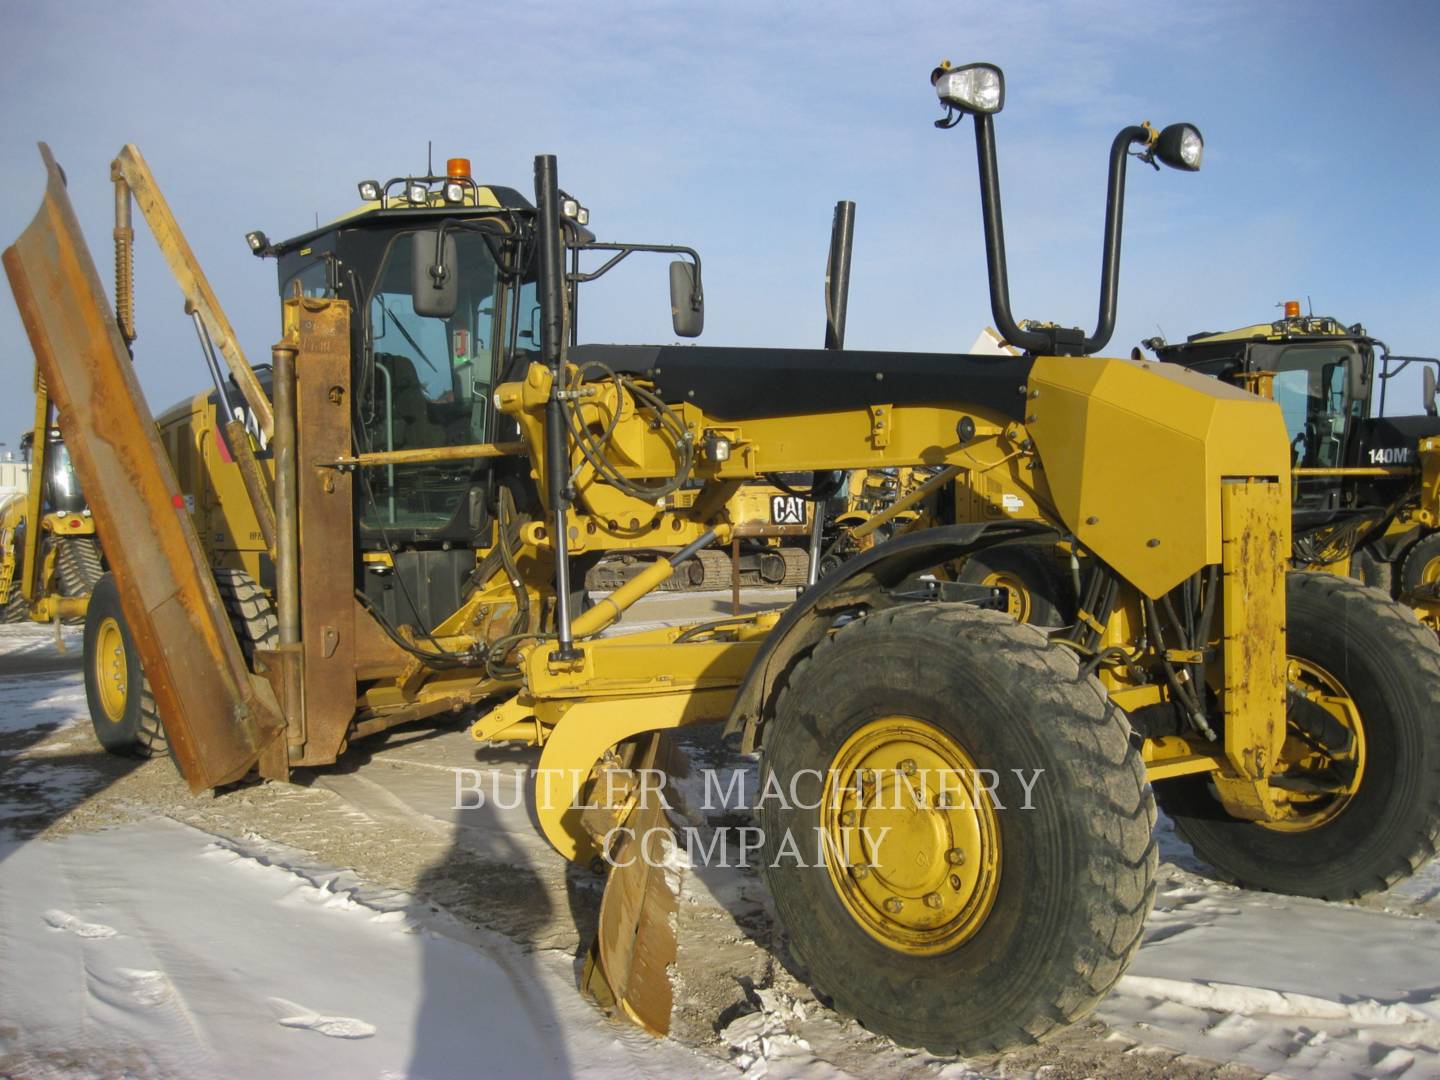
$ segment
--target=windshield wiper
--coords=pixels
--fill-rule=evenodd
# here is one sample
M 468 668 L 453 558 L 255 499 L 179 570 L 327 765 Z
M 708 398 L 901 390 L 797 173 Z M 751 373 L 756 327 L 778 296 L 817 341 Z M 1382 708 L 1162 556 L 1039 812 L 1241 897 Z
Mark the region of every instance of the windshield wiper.
M 416 352 L 421 360 L 434 372 L 438 375 L 439 369 L 428 357 L 412 336 L 390 310 L 381 296 L 377 294 L 376 299 L 385 314 L 405 339 Z

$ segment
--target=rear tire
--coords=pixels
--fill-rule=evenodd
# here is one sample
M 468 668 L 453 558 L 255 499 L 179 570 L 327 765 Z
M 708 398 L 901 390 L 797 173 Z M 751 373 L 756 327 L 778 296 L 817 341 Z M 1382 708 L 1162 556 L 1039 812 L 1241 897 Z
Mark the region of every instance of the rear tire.
M 86 613 L 83 651 L 87 702 L 96 737 L 105 750 L 115 755 L 146 758 L 162 756 L 170 751 L 152 692 L 141 668 L 140 657 L 122 611 L 114 578 L 106 573 L 95 584 Z
M 0 621 L 7 623 L 15 623 L 27 621 L 29 617 L 29 605 L 21 593 L 19 581 L 12 582 L 8 599 L 3 609 L 0 613 Z
M 1440 828 L 1440 644 L 1403 605 L 1350 579 L 1316 571 L 1287 576 L 1287 650 L 1290 655 L 1326 671 L 1343 689 L 1358 710 L 1365 754 L 1358 787 L 1332 815 L 1314 814 L 1318 823 L 1302 830 L 1276 828 L 1232 818 L 1224 812 L 1205 777 L 1163 782 L 1156 789 L 1161 804 L 1197 855 L 1227 879 L 1250 888 L 1336 900 L 1349 899 L 1387 889 L 1409 875 L 1436 853 Z
M 762 791 L 786 791 L 785 805 L 761 798 L 764 875 L 802 977 L 873 1031 L 940 1054 L 993 1052 L 1033 1041 L 1089 1013 L 1118 980 L 1138 944 L 1155 889 L 1154 801 L 1127 722 L 1092 678 L 1080 679 L 1076 659 L 1002 613 L 928 602 L 874 613 L 841 627 L 795 666 L 765 731 Z M 897 861 L 857 875 L 851 865 L 816 865 L 817 830 L 838 824 L 822 775 L 842 773 L 876 730 L 882 740 L 870 762 L 892 751 L 923 777 L 930 770 L 928 744 L 959 747 L 976 769 L 998 772 L 991 824 L 976 810 L 976 829 L 966 832 L 964 814 L 928 803 L 896 822 L 902 842 Z M 884 917 L 867 910 L 864 890 L 876 886 L 906 894 L 887 932 Z M 924 928 L 925 910 L 971 903 L 937 930 Z M 785 835 L 795 836 L 810 865 L 798 867 L 785 849 Z M 1036 778 L 1031 807 L 1014 769 Z M 849 828 L 879 812 L 862 804 Z M 959 873 L 934 869 L 936 852 Z
M 148 680 L 144 677 L 139 655 L 119 601 L 118 589 L 112 575 L 103 573 L 95 584 L 85 618 L 84 655 L 87 701 L 97 739 L 107 751 L 118 755 L 148 758 L 168 754 L 169 747 Z M 253 671 L 255 650 L 275 647 L 279 640 L 278 619 L 266 592 L 243 570 L 219 568 L 214 571 L 217 587 L 248 667 Z M 139 695 L 129 692 L 138 686 Z
M 216 584 L 248 667 L 251 671 L 255 671 L 255 653 L 257 649 L 272 649 L 279 644 L 278 618 L 269 595 L 244 570 L 217 568 L 214 572 Z
M 1008 612 L 1017 621 L 1043 627 L 1059 627 L 1073 624 L 1079 610 L 1073 583 L 1055 554 L 1054 543 L 1012 542 L 979 551 L 966 559 L 957 579 L 961 582 L 1005 587 L 1009 595 Z

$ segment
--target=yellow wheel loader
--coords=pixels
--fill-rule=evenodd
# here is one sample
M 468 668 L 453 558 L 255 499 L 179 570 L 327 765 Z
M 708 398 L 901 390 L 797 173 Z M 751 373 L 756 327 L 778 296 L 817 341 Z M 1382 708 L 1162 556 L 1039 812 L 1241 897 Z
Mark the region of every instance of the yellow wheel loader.
M 943 65 L 931 75 L 949 128 L 973 116 L 996 326 L 1027 350 L 1019 358 L 874 351 L 580 344 L 576 320 L 584 258 L 670 251 L 676 333 L 696 332 L 703 302 L 698 257 L 686 249 L 595 241 L 580 203 L 560 189 L 554 157 L 535 159 L 535 199 L 475 183 L 462 160 L 443 173 L 361 183 L 364 211 L 281 244 L 251 233 L 251 249 L 278 260 L 284 331 L 263 384 L 248 365 L 133 147 L 116 159 L 118 236 L 125 236 L 132 194 L 158 231 L 186 297 L 222 353 L 253 431 L 211 454 L 229 410 L 202 409 L 162 432 L 139 393 L 127 345 L 128 293 L 113 316 L 52 158 L 45 203 L 3 260 L 107 551 L 122 624 L 157 712 L 179 768 L 194 790 L 334 762 L 352 739 L 421 718 L 465 714 L 475 738 L 538 748 L 531 806 L 556 851 L 608 874 L 587 990 L 653 1032 L 669 1027 L 676 835 L 648 775 L 668 759 L 665 732 L 707 722 L 761 761 L 758 859 L 785 933 L 785 961 L 843 1011 L 902 1043 L 946 1053 L 996 1050 L 1034 1040 L 1089 1013 L 1120 977 L 1139 942 L 1155 887 L 1154 792 L 1171 787 L 1177 824 L 1206 860 L 1246 885 L 1342 899 L 1388 886 L 1430 856 L 1440 824 L 1440 644 L 1399 604 L 1338 576 L 1289 573 L 1291 453 L 1278 406 L 1177 366 L 1098 357 L 1113 329 L 1127 157 L 1194 170 L 1202 145 L 1190 125 L 1125 127 L 1111 146 L 1100 319 L 1094 334 L 1055 327 L 1012 338 L 994 130 L 1005 87 L 997 67 Z M 889 540 L 847 562 L 784 610 L 631 634 L 602 633 L 696 550 L 732 538 L 726 507 L 739 487 L 774 474 L 922 467 L 1003 477 L 1037 507 L 1037 520 L 941 525 Z M 1085 619 L 1061 640 L 987 608 L 993 591 L 928 573 L 1012 540 L 1065 537 L 1095 565 Z M 594 552 L 675 548 L 587 611 L 572 610 L 573 566 Z M 245 571 L 259 633 L 239 626 L 214 571 Z M 219 503 L 202 534 L 195 519 L 209 483 Z M 700 492 L 687 507 L 665 502 L 689 483 Z M 231 547 L 210 546 L 219 519 Z

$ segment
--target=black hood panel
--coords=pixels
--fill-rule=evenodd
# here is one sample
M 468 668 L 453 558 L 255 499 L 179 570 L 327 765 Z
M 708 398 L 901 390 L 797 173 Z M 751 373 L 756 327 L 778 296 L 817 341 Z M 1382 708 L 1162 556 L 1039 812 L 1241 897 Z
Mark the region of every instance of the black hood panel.
M 570 350 L 570 360 L 578 365 L 595 360 L 617 371 L 652 379 L 667 404 L 691 401 L 715 419 L 729 420 L 850 410 L 873 404 L 970 406 L 990 410 L 1023 421 L 1025 400 L 1022 389 L 1034 361 L 1027 357 L 842 350 L 679 346 L 580 345 Z

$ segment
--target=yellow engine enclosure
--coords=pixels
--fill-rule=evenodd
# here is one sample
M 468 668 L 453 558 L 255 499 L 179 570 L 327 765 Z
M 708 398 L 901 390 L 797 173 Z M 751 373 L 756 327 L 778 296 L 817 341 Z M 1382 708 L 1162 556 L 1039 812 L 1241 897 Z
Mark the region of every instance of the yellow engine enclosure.
M 1275 404 L 1175 365 L 1095 358 L 1038 357 L 1028 380 L 1027 430 L 1035 442 L 1055 508 L 1079 540 L 1153 599 L 1159 597 L 1205 566 L 1221 562 L 1221 490 L 1225 480 L 1272 479 L 1289 491 L 1290 451 L 1281 411 Z M 1288 518 L 1283 541 L 1288 552 Z

